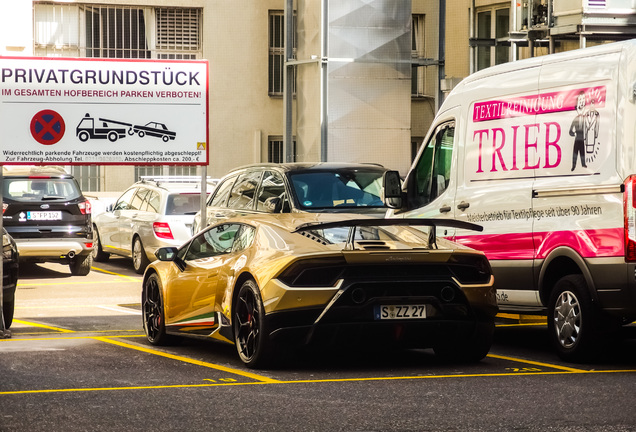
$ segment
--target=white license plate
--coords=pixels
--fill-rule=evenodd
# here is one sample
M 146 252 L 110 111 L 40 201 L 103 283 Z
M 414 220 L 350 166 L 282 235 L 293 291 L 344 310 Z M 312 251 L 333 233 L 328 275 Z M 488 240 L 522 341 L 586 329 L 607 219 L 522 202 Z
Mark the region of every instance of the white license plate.
M 61 220 L 62 216 L 61 211 L 28 211 L 27 214 L 27 220 Z
M 377 306 L 375 310 L 375 320 L 381 320 L 406 319 L 422 319 L 426 318 L 426 305 L 422 304 L 416 305 L 385 305 Z

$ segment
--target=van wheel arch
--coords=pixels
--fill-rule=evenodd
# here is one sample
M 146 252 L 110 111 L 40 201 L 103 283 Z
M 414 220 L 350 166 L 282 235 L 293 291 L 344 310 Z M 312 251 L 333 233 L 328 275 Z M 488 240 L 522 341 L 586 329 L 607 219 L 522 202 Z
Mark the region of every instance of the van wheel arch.
M 598 299 L 591 274 L 584 259 L 574 250 L 568 247 L 559 247 L 550 252 L 541 266 L 538 278 L 538 289 L 541 301 L 543 305 L 547 306 L 550 299 L 551 292 L 558 281 L 565 276 L 575 274 L 581 274 L 585 279 L 588 290 L 593 302 L 596 302 Z

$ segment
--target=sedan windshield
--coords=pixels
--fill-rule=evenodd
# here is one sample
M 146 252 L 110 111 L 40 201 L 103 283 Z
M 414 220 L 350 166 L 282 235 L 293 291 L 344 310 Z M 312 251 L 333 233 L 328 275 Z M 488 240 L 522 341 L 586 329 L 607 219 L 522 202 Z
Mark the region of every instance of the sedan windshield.
M 340 171 L 301 173 L 290 174 L 293 188 L 301 208 L 305 209 L 355 207 L 384 207 L 381 199 L 382 171 L 341 170 Z

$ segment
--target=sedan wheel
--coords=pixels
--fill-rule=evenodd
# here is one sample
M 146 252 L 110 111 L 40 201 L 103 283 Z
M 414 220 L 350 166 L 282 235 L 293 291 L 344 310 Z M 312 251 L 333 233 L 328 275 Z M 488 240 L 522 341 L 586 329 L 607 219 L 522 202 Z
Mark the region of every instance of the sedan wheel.
M 234 309 L 233 318 L 234 337 L 238 353 L 245 365 L 251 368 L 264 367 L 271 359 L 271 348 L 268 333 L 265 327 L 265 314 L 258 288 L 253 280 L 247 280 L 240 288 Z
M 97 262 L 103 262 L 108 260 L 110 255 L 109 253 L 104 252 L 101 243 L 99 234 L 96 228 L 94 228 L 93 233 L 93 248 L 92 252 L 93 260 Z
M 143 325 L 148 341 L 154 345 L 164 345 L 170 342 L 170 338 L 165 331 L 165 319 L 161 291 L 161 283 L 157 274 L 153 273 L 148 277 L 144 283 L 142 294 L 142 305 Z
M 135 237 L 133 244 L 132 256 L 133 260 L 133 265 L 135 272 L 139 274 L 143 274 L 145 270 L 149 263 L 149 261 L 147 257 L 141 241 L 139 237 Z

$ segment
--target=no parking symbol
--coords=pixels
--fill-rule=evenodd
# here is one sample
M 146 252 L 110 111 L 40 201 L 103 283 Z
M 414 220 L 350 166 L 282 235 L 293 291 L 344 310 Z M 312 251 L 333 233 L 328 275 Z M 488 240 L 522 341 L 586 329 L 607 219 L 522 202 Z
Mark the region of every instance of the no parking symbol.
M 45 145 L 51 145 L 60 141 L 64 134 L 65 130 L 65 124 L 63 119 L 60 114 L 52 110 L 43 110 L 35 114 L 31 121 L 30 127 L 30 131 L 34 139 L 39 143 Z

